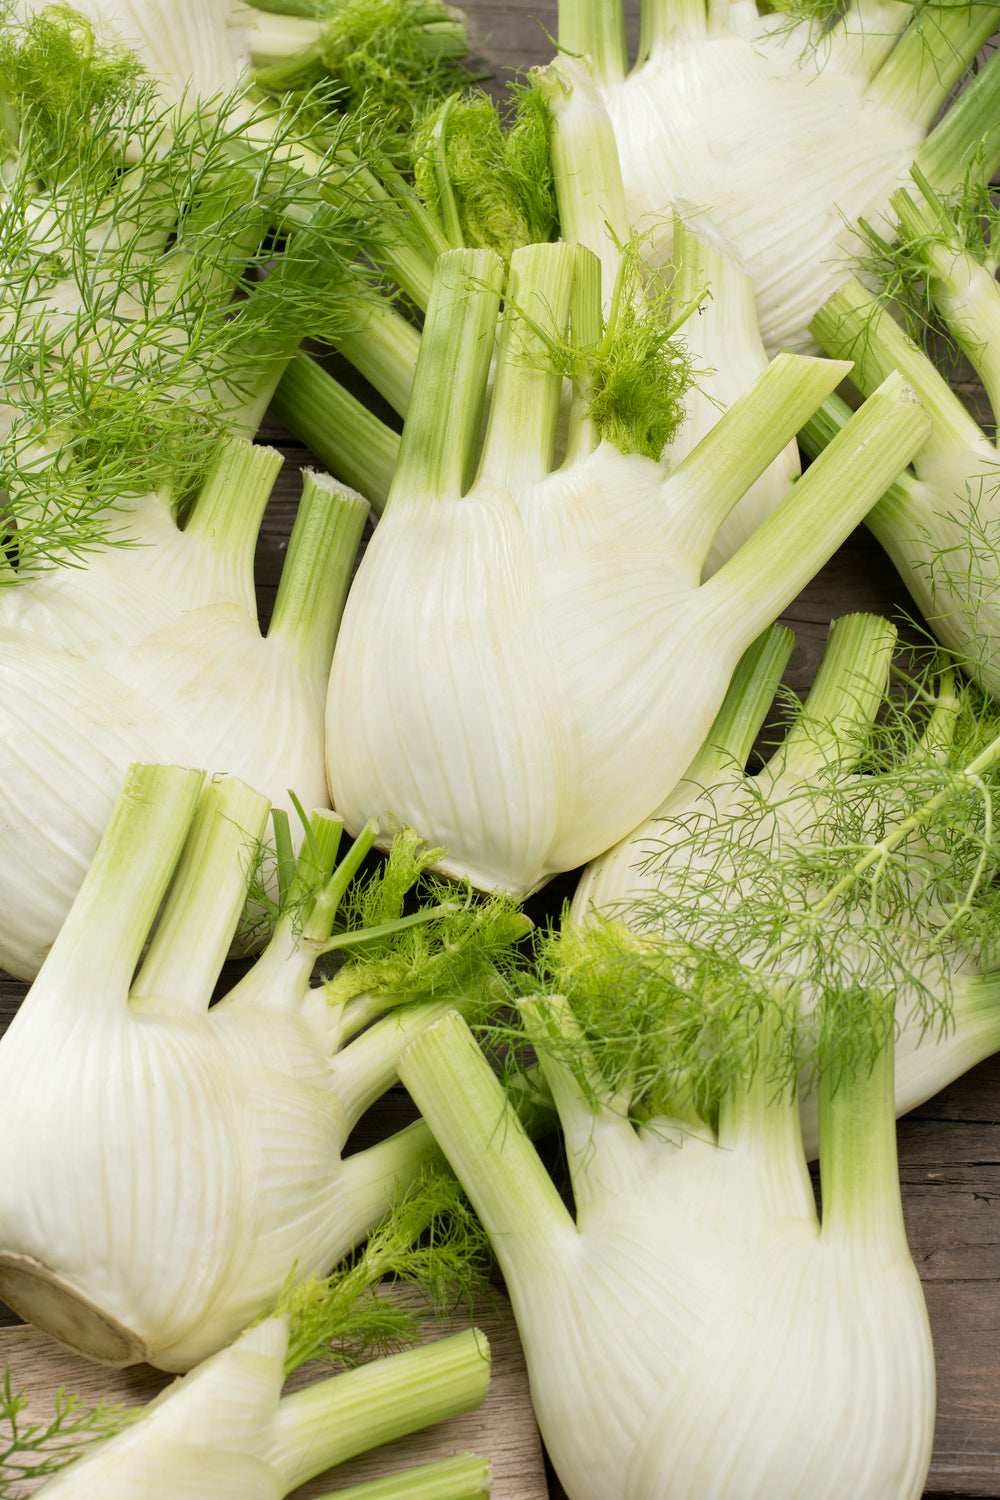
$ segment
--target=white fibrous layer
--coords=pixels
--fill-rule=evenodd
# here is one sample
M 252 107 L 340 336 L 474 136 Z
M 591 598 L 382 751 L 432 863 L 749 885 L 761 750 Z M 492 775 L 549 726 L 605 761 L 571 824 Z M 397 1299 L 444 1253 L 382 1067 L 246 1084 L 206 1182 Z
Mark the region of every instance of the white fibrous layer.
M 624 80 L 602 89 L 617 139 L 630 218 L 642 233 L 651 232 L 654 259 L 666 265 L 671 251 L 671 214 L 675 205 L 692 205 L 692 224 L 701 212 L 719 226 L 738 248 L 753 278 L 762 335 L 767 350 L 814 348 L 807 329 L 811 317 L 843 279 L 847 262 L 861 247 L 854 227 L 860 218 L 883 224 L 892 192 L 906 179 L 925 132 L 910 120 L 866 96 L 864 79 L 833 65 L 801 65 L 802 38 L 767 35 L 754 9 L 729 5 L 725 24 L 697 37 L 680 36 L 663 42 Z

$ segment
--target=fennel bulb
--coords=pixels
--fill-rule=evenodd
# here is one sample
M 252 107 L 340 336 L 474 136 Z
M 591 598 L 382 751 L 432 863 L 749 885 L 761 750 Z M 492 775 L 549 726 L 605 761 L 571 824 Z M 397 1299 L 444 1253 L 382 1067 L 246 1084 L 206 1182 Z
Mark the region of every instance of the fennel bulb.
M 990 770 L 967 783 L 964 768 L 989 741 L 995 723 L 970 689 L 956 690 L 948 673 L 940 683 L 932 717 L 919 739 L 900 714 L 875 727 L 876 714 L 885 712 L 884 690 L 896 632 L 886 621 L 861 614 L 835 622 L 810 696 L 763 770 L 750 777 L 743 767 L 792 647 L 791 633 L 776 629 L 750 649 L 738 670 L 716 722 L 682 781 L 651 817 L 584 870 L 570 909 L 571 920 L 619 922 L 682 944 L 717 944 L 750 964 L 771 962 L 774 977 L 795 978 L 806 1034 L 823 992 L 832 984 L 880 989 L 895 996 L 895 1109 L 900 1115 L 925 1100 L 1000 1047 L 1000 995 L 995 968 L 992 872 L 998 856 L 989 816 Z M 856 849 L 869 839 L 892 840 L 883 863 L 862 886 L 840 884 Z M 811 1157 L 817 1150 L 816 1096 L 804 1076 L 801 1101 L 805 1147 Z M 906 824 L 916 810 L 937 796 L 932 816 Z M 768 954 L 774 933 L 783 935 L 777 954 Z
M 853 279 L 846 282 L 815 317 L 812 330 L 824 346 L 856 360 L 851 379 L 862 392 L 878 383 L 880 369 L 899 368 L 918 392 L 933 424 L 926 444 L 866 517 L 869 528 L 889 554 L 932 632 L 954 655 L 961 668 L 993 696 L 1000 694 L 1000 593 L 998 589 L 997 538 L 1000 514 L 997 492 L 998 450 L 933 363 L 905 333 L 882 301 Z M 996 361 L 1000 347 L 1000 302 L 988 243 L 976 252 L 976 196 L 952 213 L 923 178 L 916 194 L 901 192 L 893 199 L 904 233 L 897 254 L 924 278 L 927 298 L 982 379 L 995 414 L 1000 395 Z M 817 452 L 845 418 L 843 403 L 830 402 L 806 427 L 802 438 L 809 452 Z
M 59 567 L 0 589 L 0 772 L 7 798 L 0 830 L 0 965 L 19 977 L 33 978 L 53 941 L 91 859 L 128 765 L 136 758 L 226 769 L 292 812 L 289 787 L 310 807 L 327 804 L 323 731 L 326 689 L 333 640 L 368 505 L 323 475 L 307 474 L 272 620 L 265 635 L 260 628 L 253 585 L 253 545 L 280 458 L 274 452 L 231 439 L 201 488 L 182 531 L 173 520 L 167 496 L 150 496 L 120 507 L 115 524 L 134 545 L 92 550 L 84 567 Z
M 977 168 L 986 182 L 997 164 L 996 92 L 1000 63 L 989 62 L 936 126 L 935 119 L 978 52 L 1000 23 L 1000 6 L 947 4 L 928 12 L 891 0 L 853 0 L 829 26 L 810 15 L 794 20 L 786 10 L 763 15 L 756 5 L 730 0 L 718 5 L 644 0 L 642 45 L 636 66 L 628 70 L 621 5 L 604 0 L 559 0 L 559 41 L 569 55 L 584 55 L 614 125 L 631 223 L 652 229 L 655 260 L 664 265 L 671 256 L 670 212 L 680 202 L 696 205 L 736 244 L 754 279 L 762 334 L 767 349 L 810 349 L 808 322 L 843 278 L 846 262 L 859 251 L 858 220 L 886 223 L 890 196 L 916 162 L 942 188 L 959 181 L 968 160 L 980 152 Z
M 489 1232 L 514 1307 L 542 1436 L 570 1500 L 904 1500 L 920 1497 L 930 1458 L 934 1411 L 934 1363 L 920 1283 L 906 1246 L 899 1196 L 892 1103 L 892 1053 L 884 1017 L 875 1049 L 864 1041 L 872 1016 L 864 1006 L 841 1017 L 841 1036 L 819 1055 L 823 1219 L 818 1222 L 792 1088 L 776 1084 L 773 1067 L 791 1017 L 779 998 L 722 984 L 709 994 L 649 985 L 640 996 L 615 985 L 615 960 L 598 945 L 590 975 L 609 999 L 607 1046 L 602 1048 L 600 997 L 534 998 L 521 1011 L 560 1116 L 576 1208 L 574 1217 L 506 1104 L 500 1085 L 457 1014 L 436 1023 L 401 1056 L 400 1072 Z M 712 1064 L 683 1044 L 697 1014 L 706 1020 L 697 1044 L 716 1038 Z M 625 1004 L 633 1030 L 630 1046 L 614 1016 Z M 683 1089 L 718 1064 L 714 1087 Z M 844 1063 L 850 1035 L 861 1042 L 861 1057 Z M 682 1087 L 664 1097 L 672 1067 Z M 669 1038 L 661 1048 L 657 1022 L 662 1015 Z M 760 1035 L 746 1022 L 748 998 Z
M 588 349 L 614 347 L 614 323 L 604 332 L 595 260 L 589 252 L 562 243 L 515 251 L 484 448 L 475 469 L 475 451 L 497 316 L 501 266 L 491 252 L 452 252 L 440 257 L 392 492 L 350 591 L 333 659 L 327 707 L 328 776 L 334 804 L 351 830 L 387 814 L 447 850 L 441 868 L 488 888 L 528 891 L 608 847 L 665 795 L 704 738 L 741 651 L 813 574 L 868 508 L 884 473 L 892 475 L 924 431 L 924 417 L 905 389 L 891 381 L 826 468 L 814 467 L 729 563 L 699 587 L 703 559 L 724 516 L 844 371 L 844 366 L 783 356 L 669 476 L 657 460 L 602 439 L 586 409 L 603 395 L 583 372 Z M 579 393 L 564 464 L 550 467 L 562 376 L 547 363 L 551 346 L 564 340 L 572 297 L 578 347 L 569 354 Z M 616 438 L 622 446 L 645 421 L 632 383 Z M 657 455 L 664 444 L 656 424 L 641 434 Z
M 50 1500 L 91 1499 L 97 1493 L 109 1500 L 180 1500 L 212 1496 L 219 1500 L 279 1500 L 306 1480 L 368 1448 L 477 1407 L 485 1397 L 489 1373 L 489 1349 L 483 1336 L 475 1329 L 348 1370 L 282 1397 L 289 1337 L 289 1317 L 282 1315 L 265 1319 L 168 1388 L 137 1419 L 53 1477 L 38 1491 Z M 481 1479 L 484 1463 L 477 1460 L 463 1462 L 464 1478 Z
M 325 1271 L 370 1229 L 428 1154 L 428 1139 L 421 1125 L 343 1160 L 341 1151 L 356 1120 L 392 1081 L 395 1056 L 410 1035 L 443 1007 L 418 1003 L 378 1020 L 401 996 L 415 1000 L 427 992 L 405 946 L 378 971 L 346 965 L 331 996 L 309 982 L 318 954 L 361 939 L 329 935 L 351 875 L 372 842 L 369 832 L 331 875 L 341 830 L 334 814 L 315 813 L 270 942 L 249 972 L 210 1010 L 209 1002 L 245 898 L 268 806 L 266 798 L 231 778 L 205 781 L 201 772 L 142 765 L 130 771 L 97 853 L 51 952 L 0 1046 L 0 1114 L 10 1165 L 0 1184 L 0 1295 L 19 1313 L 81 1353 L 120 1366 L 143 1360 L 165 1369 L 185 1369 L 230 1340 L 276 1298 L 285 1282 Z M 451 995 L 493 948 L 523 934 L 524 923 L 501 912 L 489 921 L 456 902 L 436 909 Z M 389 859 L 383 898 L 369 906 L 376 940 L 419 869 L 407 844 Z M 142 966 L 132 975 L 169 880 L 169 892 Z

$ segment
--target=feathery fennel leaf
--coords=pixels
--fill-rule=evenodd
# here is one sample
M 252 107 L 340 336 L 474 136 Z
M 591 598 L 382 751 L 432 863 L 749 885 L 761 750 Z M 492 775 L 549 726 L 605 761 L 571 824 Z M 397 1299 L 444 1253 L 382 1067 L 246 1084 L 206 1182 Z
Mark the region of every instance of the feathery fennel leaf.
M 8 1366 L 0 1381 L 0 1500 L 20 1500 L 27 1492 L 21 1487 L 25 1482 L 39 1479 L 57 1472 L 71 1463 L 94 1442 L 118 1431 L 135 1417 L 131 1410 L 102 1403 L 93 1408 L 86 1407 L 80 1398 L 61 1390 L 56 1394 L 54 1415 L 47 1421 L 32 1421 L 27 1394 L 14 1389 Z

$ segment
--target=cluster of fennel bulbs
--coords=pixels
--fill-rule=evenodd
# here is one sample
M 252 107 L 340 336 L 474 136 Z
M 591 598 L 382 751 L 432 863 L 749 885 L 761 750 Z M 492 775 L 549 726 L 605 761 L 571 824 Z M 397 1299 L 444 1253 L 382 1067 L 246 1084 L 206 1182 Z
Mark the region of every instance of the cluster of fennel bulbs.
M 1000 760 L 996 710 L 946 670 L 936 693 L 916 683 L 922 728 L 900 711 L 876 732 L 895 635 L 887 621 L 859 615 L 837 622 L 811 693 L 760 773 L 743 770 L 791 648 L 789 633 L 775 626 L 745 654 L 707 741 L 656 814 L 585 870 L 571 909 L 543 949 L 543 973 L 518 1010 L 559 1115 L 572 1191 L 571 1213 L 463 1020 L 454 1012 L 426 1030 L 399 1058 L 402 1076 L 489 1231 L 519 1323 L 540 1430 L 571 1500 L 773 1500 L 774 1495 L 919 1500 L 930 1460 L 935 1408 L 934 1363 L 924 1301 L 903 1228 L 893 1118 L 996 1049 L 1000 1036 L 996 972 L 996 878 L 1000 856 L 992 819 Z M 822 1209 L 819 1215 L 805 1163 L 818 1153 Z
M 299 145 L 297 118 L 255 108 L 239 88 L 198 108 L 193 97 L 171 106 L 121 46 L 103 45 L 79 14 L 56 6 L 4 32 L 0 71 L 4 103 L 4 211 L 0 233 L 6 270 L 0 317 L 5 370 L 0 471 L 8 495 L 6 545 L 0 564 L 0 772 L 8 804 L 0 835 L 0 965 L 24 979 L 35 975 L 89 863 L 128 764 L 141 759 L 228 770 L 291 810 L 290 786 L 309 808 L 327 803 L 322 736 L 326 681 L 339 613 L 367 512 L 363 499 L 327 477 L 308 471 L 281 585 L 266 635 L 260 627 L 253 572 L 254 548 L 280 457 L 249 445 L 275 384 L 305 329 L 330 335 L 353 317 L 363 282 L 351 266 L 372 214 L 367 202 L 320 198 L 322 162 Z
M 130 46 L 139 43 L 158 89 L 137 94 L 128 78 L 43 173 L 19 132 L 11 147 L 11 392 L 6 472 L 24 498 L 0 603 L 8 607 L 0 777 L 27 816 L 70 830 L 68 873 L 54 856 L 36 862 L 44 889 L 23 889 L 27 825 L 13 839 L 0 920 L 18 905 L 39 922 L 0 948 L 0 963 L 28 975 L 51 949 L 0 1052 L 0 1120 L 14 1167 L 0 1189 L 0 1295 L 66 1343 L 112 1363 L 146 1359 L 181 1371 L 233 1340 L 207 1367 L 79 1471 L 83 1489 L 160 1482 L 160 1428 L 192 1419 L 199 1454 L 217 1379 L 250 1363 L 261 1395 L 241 1413 L 247 1447 L 192 1482 L 231 1467 L 250 1494 L 282 1495 L 310 1470 L 288 1455 L 293 1406 L 277 1402 L 286 1330 L 279 1318 L 240 1334 L 290 1279 L 327 1269 L 435 1150 L 426 1125 L 345 1157 L 349 1130 L 400 1069 L 496 1242 L 526 1345 L 538 1415 L 560 1474 L 576 1500 L 703 1494 L 710 1462 L 720 1498 L 848 1495 L 915 1500 L 928 1467 L 934 1370 L 919 1285 L 904 1245 L 892 1137 L 892 1005 L 877 984 L 858 998 L 839 985 L 817 997 L 816 1035 L 803 1022 L 803 984 L 776 981 L 754 952 L 704 954 L 695 939 L 657 965 L 651 937 L 614 945 L 602 923 L 584 940 L 605 975 L 625 970 L 650 1032 L 671 1037 L 666 1068 L 636 1046 L 622 1067 L 621 1037 L 575 984 L 571 954 L 553 985 L 519 1007 L 564 1127 L 577 1217 L 568 1213 L 463 1028 L 449 1012 L 456 982 L 453 932 L 442 938 L 448 979 L 422 987 L 400 970 L 375 994 L 374 970 L 354 961 L 320 990 L 309 983 L 351 869 L 333 870 L 339 817 L 313 819 L 264 955 L 210 1008 L 268 805 L 291 787 L 309 808 L 326 799 L 356 836 L 351 863 L 387 833 L 386 815 L 417 829 L 439 869 L 488 888 L 526 892 L 607 850 L 668 799 L 689 796 L 734 671 L 755 636 L 781 611 L 928 440 L 929 421 L 890 369 L 801 480 L 790 446 L 849 365 L 786 354 L 767 361 L 822 299 L 811 289 L 743 342 L 746 371 L 733 378 L 716 352 L 767 278 L 702 175 L 656 201 L 674 247 L 686 247 L 671 295 L 688 304 L 712 286 L 688 361 L 718 370 L 716 391 L 672 426 L 655 407 L 680 382 L 678 348 L 654 327 L 633 258 L 623 252 L 637 209 L 620 102 L 690 21 L 648 13 L 642 63 L 630 80 L 612 78 L 617 6 L 565 6 L 565 46 L 536 92 L 549 109 L 562 243 L 520 221 L 499 244 L 470 230 L 445 157 L 447 104 L 424 137 L 422 194 L 399 238 L 375 220 L 409 192 L 396 181 L 384 190 L 345 136 L 323 158 L 250 78 L 304 83 L 322 66 L 323 37 L 229 3 L 186 7 L 166 30 L 162 6 L 87 4 L 86 14 Z M 835 220 L 872 216 L 919 150 L 937 97 L 1000 6 L 937 9 L 910 26 L 893 6 L 852 11 L 813 46 L 748 7 L 715 8 L 689 55 L 720 57 L 893 123 L 861 196 L 823 184 Z M 333 645 L 365 506 L 315 475 L 267 639 L 260 641 L 249 567 L 274 461 L 247 445 L 265 402 L 307 408 L 298 429 L 313 436 L 315 368 L 292 354 L 301 330 L 328 333 L 406 419 L 401 442 L 380 438 L 372 488 L 381 514 Z M 365 242 L 408 298 L 425 313 L 421 336 L 388 303 L 372 297 L 344 334 L 338 286 L 320 265 L 349 211 L 359 210 Z M 995 69 L 984 72 L 919 157 L 935 181 L 944 181 L 990 107 Z M 24 728 L 36 697 L 79 725 L 79 745 L 42 764 Z M 817 1221 L 795 1077 L 817 1074 L 824 1211 Z M 184 450 L 185 469 L 129 471 L 128 421 L 150 424 L 156 453 Z M 990 1036 L 986 966 L 955 945 L 961 999 Z M 622 360 L 649 348 L 662 383 L 632 402 L 611 399 Z M 225 767 L 249 786 L 201 771 L 137 767 L 97 844 L 126 761 Z M 92 532 L 43 525 L 66 492 Z M 374 427 L 331 444 L 363 472 Z M 943 697 L 927 742 L 912 753 L 933 762 L 952 712 Z M 454 17 L 435 10 L 428 23 L 446 55 L 456 39 Z M 262 726 L 271 769 L 236 760 Z M 93 704 L 125 704 L 113 727 L 95 731 Z M 691 235 L 689 201 L 723 227 Z M 96 359 L 127 372 L 119 381 L 88 382 Z M 244 271 L 285 245 L 264 283 Z M 201 242 L 223 214 L 226 241 L 206 255 Z M 498 942 L 524 930 L 501 904 Z M 33 538 L 61 565 L 36 574 Z M 824 817 L 843 789 L 811 791 Z M 465 913 L 479 952 L 488 918 Z M 907 59 L 935 73 L 908 88 Z M 587 1343 L 602 1328 L 597 1382 Z M 913 983 L 918 1000 L 933 988 L 926 972 Z

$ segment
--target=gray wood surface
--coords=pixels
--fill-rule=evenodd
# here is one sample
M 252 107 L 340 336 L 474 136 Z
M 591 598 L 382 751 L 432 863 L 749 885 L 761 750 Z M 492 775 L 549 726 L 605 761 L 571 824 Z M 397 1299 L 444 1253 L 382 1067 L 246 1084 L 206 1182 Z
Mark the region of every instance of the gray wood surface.
M 925 1287 L 935 1340 L 939 1375 L 938 1422 L 927 1500 L 1000 1497 L 1000 1059 L 985 1063 L 899 1123 L 899 1149 L 904 1208 L 911 1247 Z M 784 616 L 796 633 L 797 645 L 785 679 L 799 692 L 811 683 L 831 618 L 856 608 L 881 611 L 899 618 L 910 606 L 893 570 L 866 532 L 857 532 Z M 476 51 L 497 73 L 546 61 L 552 52 L 545 33 L 555 34 L 555 0 L 474 0 L 466 6 L 477 40 Z M 308 456 L 273 425 L 266 435 L 279 442 L 288 460 L 265 521 L 257 556 L 263 609 L 269 608 L 297 494 L 295 473 Z M 0 1027 L 5 1025 L 27 987 L 0 976 Z M 636 35 L 638 0 L 629 0 L 631 36 Z M 562 891 L 557 885 L 548 896 L 555 911 Z M 549 1476 L 553 1500 L 563 1495 L 557 1481 Z M 0 1309 L 0 1323 L 14 1321 Z

